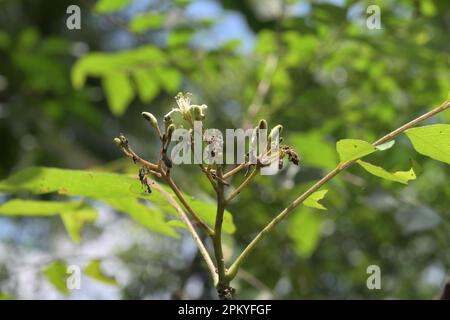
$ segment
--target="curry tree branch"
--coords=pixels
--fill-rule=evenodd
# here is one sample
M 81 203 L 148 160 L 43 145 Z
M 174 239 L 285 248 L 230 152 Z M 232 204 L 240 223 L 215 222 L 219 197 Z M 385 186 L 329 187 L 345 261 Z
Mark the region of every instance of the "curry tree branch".
M 217 274 L 215 270 L 216 268 L 211 258 L 211 257 L 198 234 L 184 211 L 179 205 L 176 200 L 157 183 L 154 180 L 154 185 L 169 202 L 176 210 L 179 214 L 181 218 L 186 225 L 201 255 L 205 261 L 207 265 L 211 275 L 214 284 L 218 284 L 218 278 Z
M 154 174 L 159 177 L 163 177 L 174 192 L 177 197 L 195 221 L 197 223 L 203 228 L 209 236 L 213 236 L 214 232 L 198 215 L 187 202 L 179 189 L 169 174 L 162 169 L 160 160 L 158 164 L 154 164 L 143 159 L 136 154 L 131 148 L 128 143 L 128 140 L 121 134 L 120 137 L 113 140 L 119 148 L 123 151 L 125 155 L 133 159 L 134 162 L 138 162 L 150 169 L 146 172 L 149 173 Z
M 237 258 L 228 271 L 227 274 L 228 279 L 233 279 L 235 276 L 241 264 L 245 261 L 249 254 L 253 251 L 260 240 L 291 212 L 312 194 L 337 175 L 342 171 L 354 164 L 359 159 L 355 159 L 338 164 L 337 167 L 330 172 L 307 190 L 296 199 L 287 207 L 280 212 L 275 218 L 266 225 L 247 246 Z M 450 108 L 450 102 L 447 101 L 438 107 L 414 119 L 382 137 L 373 143 L 374 146 L 379 145 L 391 140 L 408 129 L 413 127 L 417 124 L 449 108 Z

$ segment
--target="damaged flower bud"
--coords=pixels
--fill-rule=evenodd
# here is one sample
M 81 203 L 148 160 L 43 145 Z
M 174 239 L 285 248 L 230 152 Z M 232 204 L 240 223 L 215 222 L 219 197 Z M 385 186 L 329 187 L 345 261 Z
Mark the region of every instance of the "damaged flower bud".
M 300 158 L 297 152 L 291 147 L 286 145 L 282 145 L 280 149 L 280 159 L 284 158 L 285 155 L 287 155 L 289 161 L 298 166 L 300 161 Z
M 198 106 L 200 105 L 192 105 L 191 107 L 192 118 L 195 120 L 200 121 L 204 120 L 205 116 L 204 112 L 207 108 L 207 106 L 203 104 L 204 105 Z
M 278 125 L 276 126 L 271 130 L 270 134 L 269 134 L 272 139 L 276 137 L 277 134 L 279 139 L 280 137 L 281 139 L 281 134 L 283 130 L 283 126 L 282 125 Z
M 170 124 L 167 129 L 166 131 L 166 135 L 168 143 L 170 143 L 172 136 L 173 133 L 175 129 L 175 125 L 174 124 Z

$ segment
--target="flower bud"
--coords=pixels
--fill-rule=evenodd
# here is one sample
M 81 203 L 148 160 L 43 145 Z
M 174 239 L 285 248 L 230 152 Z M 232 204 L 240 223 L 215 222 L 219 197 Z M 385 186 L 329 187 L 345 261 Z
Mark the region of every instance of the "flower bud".
M 142 116 L 151 124 L 152 128 L 153 126 L 156 130 L 158 127 L 158 122 L 155 116 L 152 114 L 148 112 L 142 112 Z
M 164 123 L 166 131 L 167 129 L 173 122 L 173 120 L 171 116 L 170 115 L 166 115 L 164 118 Z
M 171 140 L 172 135 L 175 129 L 175 125 L 174 124 L 170 124 L 167 129 L 166 133 L 167 139 L 167 144 L 169 144 Z
M 193 120 L 201 121 L 202 120 L 205 118 L 205 114 L 202 112 L 208 107 L 205 105 L 200 106 L 196 105 L 192 105 L 191 108 L 192 116 Z
M 282 131 L 283 131 L 283 127 L 282 125 L 278 125 L 276 126 L 271 130 L 270 134 L 269 134 L 272 139 L 277 135 L 278 135 L 278 139 L 280 139 Z
M 117 147 L 120 147 L 118 148 L 122 147 L 122 140 L 120 138 L 116 137 L 113 139 L 113 140 Z
M 260 120 L 258 127 L 260 129 L 267 129 L 268 125 L 266 120 L 265 119 L 261 119 L 263 120 Z

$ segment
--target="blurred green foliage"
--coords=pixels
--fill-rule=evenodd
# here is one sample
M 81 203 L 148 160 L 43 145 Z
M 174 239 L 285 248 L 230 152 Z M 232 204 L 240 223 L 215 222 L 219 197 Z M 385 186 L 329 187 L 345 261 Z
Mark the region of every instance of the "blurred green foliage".
M 40 166 L 136 173 L 136 168 L 123 159 L 110 140 L 121 131 L 126 133 L 137 152 L 151 159 L 158 156 L 158 142 L 139 115 L 144 110 L 160 116 L 170 110 L 175 92 L 185 89 L 194 93 L 194 102 L 208 104 L 208 125 L 217 129 L 254 125 L 261 117 L 284 126 L 285 143 L 294 146 L 302 158 L 300 170 L 288 166 L 277 176 L 260 176 L 230 207 L 236 229 L 233 238 L 226 236 L 224 249 L 228 259 L 235 257 L 264 225 L 310 185 L 339 162 L 334 146 L 337 141 L 345 138 L 371 141 L 439 104 L 448 97 L 450 78 L 450 2 L 434 0 L 412 1 L 375 1 L 381 8 L 382 30 L 370 30 L 365 26 L 366 10 L 371 1 L 189 1 L 128 1 L 106 0 L 81 2 L 82 30 L 69 30 L 65 27 L 66 9 L 73 2 L 3 0 L 0 4 L 0 176 L 2 180 L 25 167 Z M 388 172 L 357 165 L 329 183 L 327 197 L 320 202 L 328 211 L 301 207 L 273 231 L 243 267 L 245 273 L 234 282 L 240 298 L 432 298 L 437 294 L 441 282 L 450 268 L 449 233 L 450 172 L 447 165 L 414 152 L 409 140 L 403 135 L 389 151 L 371 153 L 367 158 L 370 164 L 382 165 Z M 211 283 L 198 256 L 183 258 L 178 240 L 158 234 L 152 241 L 157 251 L 138 243 L 130 249 L 115 252 L 132 276 L 119 284 L 123 298 L 163 297 L 186 297 L 186 284 L 193 279 L 201 284 L 203 298 L 211 297 Z M 118 211 L 125 212 L 151 230 L 170 234 L 176 224 L 167 227 L 165 207 L 153 193 L 146 201 L 155 201 L 155 206 L 145 206 L 137 200 L 140 188 L 139 184 L 116 197 L 114 193 L 127 177 L 102 173 L 114 178 L 102 200 Z M 198 199 L 201 206 L 208 206 L 212 196 L 207 180 L 187 165 L 173 172 L 182 189 Z M 37 215 L 60 214 L 73 240 L 78 241 L 83 222 L 93 222 L 92 214 L 83 213 L 77 221 L 64 220 L 64 212 L 78 210 L 70 201 L 62 208 L 40 206 Z M 210 42 L 226 31 L 221 24 L 228 14 L 239 14 L 253 38 Z M 15 275 L 5 260 L 0 265 L 0 296 L 18 295 L 8 284 Z M 417 178 L 406 185 L 379 179 L 363 169 L 399 180 L 394 172 L 411 168 L 411 159 Z M 381 267 L 382 290 L 368 290 L 366 268 L 373 263 Z M 190 13 L 194 8 L 211 2 L 220 9 L 220 14 L 207 17 Z M 60 291 L 61 265 L 54 264 L 44 274 Z M 92 185 L 67 195 L 100 198 L 97 193 L 106 191 Z M 89 225 L 80 241 L 93 241 L 107 231 Z M 59 207 L 60 195 L 34 195 L 30 201 L 47 201 Z M 450 111 L 427 121 L 427 125 L 450 122 Z M 2 236 L 5 245 L 17 248 L 26 246 L 22 241 Z M 61 228 L 50 223 L 50 235 L 40 241 L 46 244 Z M 146 223 L 146 213 L 158 218 L 162 224 Z M 95 262 L 87 270 L 98 276 L 100 265 Z M 0 211 L 11 212 L 5 195 Z M 21 193 L 43 193 L 24 188 Z M 245 51 L 247 43 L 254 40 L 254 46 Z M 0 228 L 10 218 L 1 217 Z M 33 243 L 31 249 L 40 249 L 40 243 Z M 258 100 L 265 85 L 268 91 Z M 51 191 L 62 191 L 54 184 Z M 52 183 L 66 179 L 57 177 Z

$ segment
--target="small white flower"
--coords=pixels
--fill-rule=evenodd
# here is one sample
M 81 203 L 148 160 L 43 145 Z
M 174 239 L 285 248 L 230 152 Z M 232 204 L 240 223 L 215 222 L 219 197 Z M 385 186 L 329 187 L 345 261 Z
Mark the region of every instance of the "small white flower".
M 184 113 L 190 112 L 189 111 L 191 107 L 190 103 L 191 101 L 191 97 L 192 97 L 191 93 L 187 93 L 183 95 L 181 92 L 177 94 L 175 98 L 178 106 L 180 110 Z

